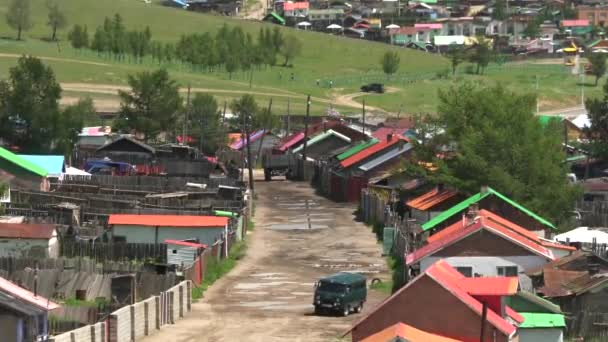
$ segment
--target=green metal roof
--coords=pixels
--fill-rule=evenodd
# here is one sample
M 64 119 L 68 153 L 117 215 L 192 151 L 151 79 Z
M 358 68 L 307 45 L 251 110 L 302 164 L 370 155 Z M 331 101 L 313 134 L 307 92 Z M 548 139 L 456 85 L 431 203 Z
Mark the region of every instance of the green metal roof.
M 375 138 L 365 142 L 361 142 L 361 143 L 345 151 L 337 156 L 337 160 L 341 161 L 365 149 L 374 145 L 379 142 L 379 140 Z
M 238 213 L 233 212 L 229 211 L 215 210 L 214 213 L 215 216 L 230 217 L 238 217 Z
M 356 273 L 340 272 L 342 273 L 338 273 L 322 278 L 321 280 L 330 282 L 335 283 L 348 285 L 353 283 L 362 281 L 366 279 L 366 277 L 360 274 Z
M 588 158 L 586 155 L 581 155 L 583 154 L 579 155 L 578 155 L 570 157 L 566 159 L 566 162 L 574 162 L 584 160 Z
M 335 136 L 345 141 L 350 142 L 351 140 L 350 138 L 333 130 L 329 129 L 329 130 L 325 132 L 314 137 L 308 141 L 306 145 L 308 147 L 317 143 L 331 136 Z M 302 150 L 303 150 L 304 145 L 302 144 L 297 148 L 292 151 L 292 153 L 297 153 Z
M 273 11 L 269 15 L 273 17 L 283 25 L 285 25 L 285 19 L 283 19 L 280 15 Z
M 546 127 L 553 121 L 558 122 L 558 123 L 562 121 L 562 118 L 557 116 L 544 115 L 540 115 L 538 116 L 539 122 L 542 127 Z
M 459 203 L 435 217 L 421 226 L 424 231 L 431 229 L 454 215 L 459 213 L 469 207 L 471 204 L 476 203 L 490 195 L 496 196 L 511 205 L 515 207 L 542 224 L 556 231 L 556 227 L 545 219 L 539 216 L 512 200 L 489 187 L 488 190 L 484 194 L 478 193 L 470 197 Z
M 543 328 L 563 328 L 566 326 L 565 319 L 563 314 L 545 313 L 537 313 L 519 312 L 520 315 L 524 317 L 524 322 L 518 327 L 522 329 Z
M 529 312 L 542 313 L 561 314 L 563 313 L 560 307 L 550 301 L 530 292 L 524 291 L 519 291 L 514 295 L 503 298 L 506 305 L 507 305 L 517 312 Z
M 0 158 L 6 159 L 8 161 L 26 170 L 39 176 L 43 177 L 47 176 L 48 172 L 47 170 L 40 166 L 17 155 L 1 147 L 0 148 Z
M 595 46 L 603 40 L 604 39 L 597 39 L 597 40 L 587 45 L 588 48 L 594 47 Z

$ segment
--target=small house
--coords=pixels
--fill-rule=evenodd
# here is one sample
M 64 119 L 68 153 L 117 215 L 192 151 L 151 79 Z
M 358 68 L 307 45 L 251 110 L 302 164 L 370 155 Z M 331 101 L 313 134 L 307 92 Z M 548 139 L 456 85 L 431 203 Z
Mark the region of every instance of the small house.
M 403 323 L 425 332 L 461 341 L 479 341 L 481 331 L 485 332 L 483 341 L 509 342 L 518 340 L 517 325 L 523 322 L 523 317 L 503 303 L 504 297 L 514 295 L 518 290 L 518 277 L 467 278 L 444 261 L 438 261 L 404 286 L 355 323 L 346 334 L 350 333 L 353 342 L 362 341 L 396 324 Z
M 150 243 L 157 244 L 167 240 L 182 240 L 197 241 L 202 244 L 208 245 L 212 245 L 216 242 L 222 240 L 228 233 L 228 225 L 229 219 L 226 217 L 208 216 L 168 215 L 135 215 L 114 214 L 109 217 L 108 224 L 112 226 L 112 232 L 114 239 L 124 240 L 128 243 Z
M 306 142 L 306 157 L 315 160 L 317 160 L 325 156 L 331 155 L 331 151 L 333 151 L 350 145 L 351 141 L 350 138 L 331 129 L 330 129 L 325 132 L 314 137 Z M 298 148 L 294 149 L 291 153 L 303 153 L 304 148 L 304 144 L 301 144 Z
M 566 326 L 564 315 L 559 306 L 530 292 L 523 291 L 519 291 L 515 295 L 504 298 L 506 306 L 507 305 L 524 317 L 524 321 L 518 326 L 519 342 L 563 342 L 564 330 Z
M 62 179 L 66 171 L 65 158 L 63 155 L 30 155 L 20 154 L 19 156 L 24 159 L 43 168 L 48 171 L 47 178 Z
M 541 238 L 532 232 L 486 210 L 478 212 L 472 212 L 458 222 L 436 234 L 429 237 L 426 245 L 406 255 L 406 264 L 411 266 L 419 265 L 419 270 L 423 271 L 439 260 L 444 260 L 468 277 L 477 276 L 518 276 L 521 272 L 539 267 L 562 256 L 566 256 L 577 249 L 559 244 Z
M 303 18 L 308 16 L 309 2 L 303 1 L 305 2 L 293 2 L 289 1 L 283 3 L 283 16 L 287 18 L 292 17 L 296 17 Z
M 0 223 L 0 257 L 4 257 L 9 256 L 13 257 L 34 258 L 59 258 L 59 246 L 57 230 L 55 225 L 47 224 L 4 223 Z
M 439 342 L 458 342 L 461 341 L 436 334 L 429 333 L 400 322 L 362 340 L 361 342 Z
M 193 242 L 178 240 L 174 240 L 168 239 L 163 242 L 167 245 L 167 263 L 180 266 L 188 266 L 192 264 L 207 247 L 207 245 L 202 244 Z
M 42 167 L 5 149 L 0 146 L 0 181 L 3 183 L 8 185 L 9 189 L 23 189 L 39 191 L 49 191 L 48 171 Z
M 420 196 L 410 200 L 406 204 L 410 213 L 410 217 L 415 219 L 418 224 L 422 224 L 427 222 L 438 215 L 442 212 L 450 208 L 461 201 L 464 198 L 455 190 L 446 188 L 441 184 L 434 189 Z
M 128 136 L 122 136 L 117 139 L 107 144 L 100 147 L 96 150 L 96 158 L 108 158 L 113 161 L 118 162 L 124 162 L 132 164 L 145 164 L 153 160 L 156 154 L 156 149 L 133 138 Z
M 46 298 L 45 298 L 20 287 L 4 278 L 0 277 L 0 324 L 1 340 L 15 342 L 46 341 L 49 337 L 49 312 L 59 308 L 59 305 Z

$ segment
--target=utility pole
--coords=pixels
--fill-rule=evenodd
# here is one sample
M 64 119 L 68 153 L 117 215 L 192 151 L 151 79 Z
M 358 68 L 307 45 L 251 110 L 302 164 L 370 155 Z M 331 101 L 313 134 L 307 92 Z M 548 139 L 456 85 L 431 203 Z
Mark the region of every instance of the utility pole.
M 249 87 L 251 90 L 252 86 L 253 72 L 253 67 L 251 67 L 250 72 L 249 83 Z
M 584 100 L 584 96 L 585 78 L 585 74 L 584 67 L 581 73 L 582 77 L 581 90 L 581 106 L 584 107 L 585 105 Z
M 363 131 L 362 131 L 365 136 L 365 133 L 365 103 L 365 99 L 363 99 L 362 108 L 362 123 Z
M 537 115 L 539 114 L 540 110 L 539 111 L 540 106 L 540 102 L 539 100 L 540 96 L 539 91 L 539 78 L 537 74 L 536 76 L 536 90 L 537 94 L 536 103 L 536 111 Z
M 225 119 L 227 107 L 227 101 L 224 101 L 223 111 L 222 116 L 222 124 L 225 125 Z
M 249 175 L 249 187 L 251 191 L 251 196 L 254 196 L 254 188 L 253 167 L 251 157 L 250 137 L 251 129 L 250 130 L 251 122 L 251 118 L 247 115 L 248 123 L 246 124 L 247 150 L 247 159 Z
M 271 122 L 265 122 L 263 126 L 267 126 L 261 128 L 265 131 L 264 132 L 260 140 L 260 144 L 256 155 L 256 164 L 258 160 L 259 160 L 264 140 L 264 138 L 267 132 L 272 131 L 270 130 L 274 127 L 267 127 L 270 126 Z M 267 111 L 267 115 L 270 116 L 271 114 L 272 102 L 272 98 L 270 98 L 268 107 Z
M 302 177 L 304 180 L 304 174 L 305 170 L 304 165 L 307 157 L 306 156 L 307 143 L 308 133 L 308 126 L 309 122 L 310 106 L 311 102 L 310 99 L 310 95 L 308 95 L 307 98 L 306 109 L 305 126 L 304 135 L 305 133 L 304 140 L 302 156 L 303 154 L 302 170 Z
M 287 114 L 286 131 L 286 136 L 289 136 L 290 132 L 290 99 L 288 96 L 287 103 Z
M 482 310 L 481 325 L 480 342 L 484 342 L 485 335 L 485 331 L 487 315 L 487 303 L 485 302 L 483 302 Z
M 187 93 L 187 102 L 186 109 L 184 113 L 183 129 L 182 133 L 182 144 L 186 146 L 186 129 L 190 107 L 190 99 L 191 87 L 189 83 Z
M 245 113 L 241 113 L 241 143 L 245 142 L 245 138 L 246 126 L 245 121 L 246 123 L 246 115 Z M 243 146 L 241 146 L 241 181 L 244 181 L 245 157 L 245 153 Z

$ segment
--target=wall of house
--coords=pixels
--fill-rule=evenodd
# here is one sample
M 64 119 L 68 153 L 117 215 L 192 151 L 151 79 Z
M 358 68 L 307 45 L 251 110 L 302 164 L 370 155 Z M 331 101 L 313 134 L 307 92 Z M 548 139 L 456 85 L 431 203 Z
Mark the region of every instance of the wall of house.
M 48 257 L 53 258 L 57 258 L 59 252 L 57 239 L 53 238 L 52 240 L 40 239 L 4 239 L 0 238 L 0 257 L 6 257 L 10 256 L 17 257 L 47 258 Z
M 23 324 L 23 321 L 17 316 L 7 312 L 3 312 L 5 313 L 0 313 L 0 332 L 2 332 L 2 339 L 6 339 L 6 341 L 12 341 L 21 342 L 23 337 L 18 335 L 18 327 Z
M 549 328 L 545 329 L 518 329 L 519 337 L 519 342 L 563 342 L 563 333 L 562 329 Z
M 401 322 L 408 324 L 425 331 L 464 341 L 479 341 L 481 315 L 476 313 L 465 304 L 443 287 L 427 276 L 423 275 L 398 293 L 393 299 L 383 304 L 382 308 L 373 312 L 352 331 L 352 341 L 359 341 L 394 324 Z M 485 341 L 504 342 L 509 341 L 508 337 L 487 323 Z
M 193 247 L 179 245 L 175 245 L 169 244 L 167 248 L 167 263 L 181 266 L 182 265 L 187 266 L 193 263 L 198 256 L 197 252 L 197 248 Z
M 113 229 L 114 236 L 124 236 L 129 243 L 161 243 L 168 239 L 179 240 L 198 238 L 200 243 L 210 245 L 219 240 L 224 232 L 224 227 L 198 228 L 164 227 L 158 227 L 158 236 L 156 236 L 156 228 L 154 227 L 133 226 L 121 225 L 115 225 Z
M 500 257 L 492 256 L 469 256 L 447 257 L 431 256 L 424 259 L 420 262 L 421 271 L 425 270 L 437 261 L 442 259 L 446 261 L 454 267 L 473 267 L 473 274 L 477 273 L 483 276 L 498 276 L 497 267 L 502 266 L 517 266 L 519 272 L 534 268 L 539 267 L 547 263 L 547 260 L 539 256 L 533 255 L 528 256 L 504 256 Z

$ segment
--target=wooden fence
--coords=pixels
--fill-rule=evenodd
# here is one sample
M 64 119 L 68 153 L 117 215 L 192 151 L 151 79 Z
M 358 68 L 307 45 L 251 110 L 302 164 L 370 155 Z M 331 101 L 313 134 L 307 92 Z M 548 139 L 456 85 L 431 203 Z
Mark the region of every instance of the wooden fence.
M 578 201 L 575 206 L 577 211 L 581 214 L 581 219 L 580 226 L 599 227 L 608 227 L 608 201 Z
M 60 255 L 67 258 L 82 257 L 87 257 L 97 262 L 129 260 L 145 260 L 149 261 L 153 260 L 159 263 L 167 263 L 167 245 L 162 243 L 158 244 L 134 243 L 111 243 L 93 242 L 78 240 L 64 240 L 61 244 Z

